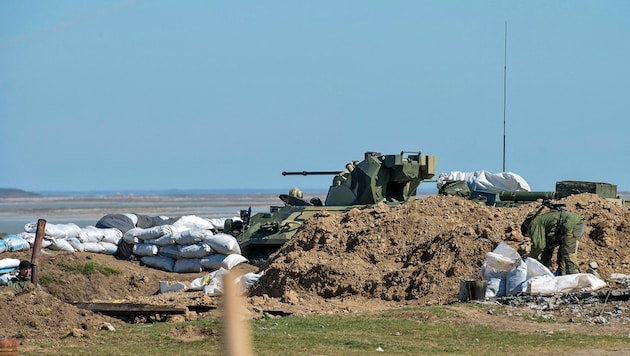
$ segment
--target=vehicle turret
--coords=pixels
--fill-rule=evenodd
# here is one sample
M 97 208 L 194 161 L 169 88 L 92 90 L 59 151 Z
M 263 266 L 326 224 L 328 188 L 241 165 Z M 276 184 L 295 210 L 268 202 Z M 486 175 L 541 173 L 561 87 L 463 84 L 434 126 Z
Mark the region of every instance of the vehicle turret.
M 421 181 L 433 178 L 436 173 L 436 156 L 423 155 L 419 152 L 409 152 L 403 151 L 399 154 L 383 155 L 377 152 L 366 152 L 362 161 L 350 161 L 341 171 L 284 171 L 281 175 L 333 175 L 332 181 L 323 204 L 319 198 L 303 199 L 301 190 L 293 187 L 288 194 L 282 194 L 278 197 L 284 202 L 284 206 L 271 206 L 269 211 L 252 215 L 251 210 L 242 210 L 242 222 L 227 221 L 224 230 L 235 235 L 241 247 L 242 254 L 255 264 L 263 261 L 289 239 L 306 219 L 323 210 L 336 214 L 344 213 L 353 208 L 369 206 L 382 202 L 390 204 L 400 204 L 414 200 Z

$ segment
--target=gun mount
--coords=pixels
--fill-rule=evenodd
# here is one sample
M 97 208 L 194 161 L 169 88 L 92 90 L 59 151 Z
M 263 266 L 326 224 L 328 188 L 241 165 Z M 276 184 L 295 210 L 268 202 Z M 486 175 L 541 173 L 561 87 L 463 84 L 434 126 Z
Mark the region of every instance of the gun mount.
M 345 169 L 338 171 L 304 171 L 282 172 L 282 176 L 293 175 L 333 175 L 332 181 L 323 204 L 318 197 L 308 201 L 303 199 L 301 194 L 282 194 L 278 197 L 284 202 L 284 206 L 271 206 L 269 211 L 252 215 L 250 210 L 241 210 L 241 222 L 227 220 L 223 230 L 235 236 L 240 245 L 242 254 L 254 264 L 258 264 L 264 261 L 275 251 L 293 236 L 303 222 L 310 217 L 323 210 L 337 214 L 345 213 L 353 208 L 370 206 L 382 202 L 392 205 L 400 204 L 414 200 L 421 181 L 433 178 L 436 173 L 436 157 L 414 152 L 403 151 L 399 154 L 383 155 L 377 152 L 366 152 L 362 161 L 352 161 L 345 165 Z

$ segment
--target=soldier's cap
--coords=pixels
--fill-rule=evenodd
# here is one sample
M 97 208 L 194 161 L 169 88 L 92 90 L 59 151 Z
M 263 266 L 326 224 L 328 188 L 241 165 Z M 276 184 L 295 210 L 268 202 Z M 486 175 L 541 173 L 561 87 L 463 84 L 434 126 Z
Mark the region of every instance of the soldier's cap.
M 20 270 L 28 268 L 32 268 L 32 266 L 30 262 L 26 260 L 22 260 L 19 264 L 19 265 L 18 269 Z
M 521 225 L 521 232 L 524 237 L 528 232 L 529 226 L 532 220 L 536 217 L 537 213 L 536 209 L 528 213 L 524 221 Z

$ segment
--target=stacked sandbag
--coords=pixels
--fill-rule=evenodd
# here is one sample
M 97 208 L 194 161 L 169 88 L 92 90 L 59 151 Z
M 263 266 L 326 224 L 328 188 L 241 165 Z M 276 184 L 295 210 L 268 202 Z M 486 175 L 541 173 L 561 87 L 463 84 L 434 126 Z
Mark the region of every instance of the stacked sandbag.
M 42 244 L 42 248 L 47 248 L 52 250 L 72 252 L 79 251 L 93 252 L 109 254 L 113 254 L 116 252 L 118 243 L 124 234 L 119 229 L 113 228 L 100 228 L 93 226 L 89 226 L 82 228 L 73 223 L 57 224 L 47 223 L 45 227 L 44 238 Z M 37 223 L 33 222 L 25 225 L 25 231 L 17 235 L 28 242 L 30 249 L 34 245 Z
M 112 254 L 119 258 L 138 259 L 147 266 L 170 272 L 185 273 L 198 273 L 204 270 L 230 269 L 248 260 L 241 255 L 240 245 L 232 235 L 220 232 L 226 219 L 207 219 L 192 215 L 173 218 L 162 216 L 149 216 L 130 213 L 123 214 L 109 214 L 102 217 L 95 225 L 82 228 L 73 223 L 61 224 L 47 223 L 42 247 L 54 250 L 72 252 L 79 251 Z M 25 231 L 17 235 L 8 235 L 0 240 L 0 252 L 30 249 L 34 245 L 37 223 L 33 222 L 25 225 Z
M 18 268 L 21 261 L 19 259 L 11 258 L 2 258 L 4 259 L 0 259 L 0 275 L 16 270 Z
M 5 252 L 12 252 L 26 250 L 30 249 L 29 243 L 21 236 L 19 236 L 14 234 L 10 234 L 0 238 L 0 253 Z
M 183 273 L 198 273 L 205 269 L 210 270 L 215 270 L 222 267 L 229 269 L 236 265 L 248 261 L 241 255 L 240 246 L 232 235 L 221 233 L 215 233 L 210 230 L 183 224 L 165 225 L 163 229 L 131 229 L 123 237 L 124 241 L 134 244 L 133 249 L 133 254 L 139 257 L 141 262 L 145 265 L 170 272 Z

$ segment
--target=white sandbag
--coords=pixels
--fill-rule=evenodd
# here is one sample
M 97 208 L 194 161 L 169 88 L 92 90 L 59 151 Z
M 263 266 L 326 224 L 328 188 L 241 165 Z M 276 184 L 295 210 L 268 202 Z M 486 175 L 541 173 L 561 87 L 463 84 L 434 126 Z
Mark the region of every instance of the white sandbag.
M 203 290 L 205 286 L 209 284 L 211 280 L 215 279 L 216 278 L 222 278 L 223 275 L 229 271 L 222 269 L 217 269 L 217 270 L 210 273 L 204 276 L 194 279 L 190 284 L 189 289 L 192 290 Z
M 56 238 L 78 237 L 81 229 L 79 226 L 73 223 L 59 224 L 46 223 L 45 228 L 45 235 Z M 37 222 L 26 223 L 24 230 L 31 233 L 36 233 L 37 229 Z
M 5 242 L 6 246 L 6 251 L 11 252 L 21 251 L 30 249 L 30 244 L 24 239 L 19 236 L 12 234 L 10 234 L 0 238 Z
M 118 248 L 117 244 L 114 244 L 109 242 L 103 241 L 97 242 L 104 247 L 104 252 L 105 254 L 114 255 L 116 252 Z
M 123 236 L 123 241 L 130 244 L 137 244 L 141 242 L 141 240 L 136 237 L 132 234 L 126 234 L 126 232 Z M 149 240 L 144 240 L 147 241 L 151 241 Z
M 242 289 L 243 287 L 243 292 L 247 291 L 250 287 L 254 285 L 264 274 L 264 271 L 260 273 L 256 273 L 252 272 L 246 273 L 238 278 L 237 277 L 237 282 L 241 283 Z
M 180 250 L 181 246 L 177 245 L 171 245 L 167 246 L 163 246 L 158 249 L 158 255 L 163 256 L 176 260 L 181 258 Z
M 51 224 L 47 223 L 45 230 L 45 235 L 54 237 L 59 238 L 74 237 L 78 237 L 79 233 L 81 229 L 79 226 L 74 223 L 56 224 Z
M 487 285 L 485 297 L 488 298 L 501 297 L 506 295 L 506 278 L 498 278 L 492 277 L 487 280 Z
M 117 245 L 120 241 L 121 240 L 123 235 L 122 231 L 119 230 L 115 228 L 109 228 L 105 229 L 100 229 L 103 230 L 103 237 L 101 241 L 103 242 L 107 242 L 112 243 Z
M 166 246 L 175 244 L 176 239 L 177 239 L 180 232 L 174 232 L 172 233 L 163 235 L 163 236 L 154 239 L 150 239 L 144 240 L 144 243 L 148 243 L 160 246 Z
M 141 258 L 141 261 L 144 265 L 158 269 L 169 272 L 173 272 L 175 260 L 167 257 L 161 256 L 145 256 Z
M 139 240 L 145 240 L 157 238 L 164 235 L 172 232 L 172 229 L 170 225 L 160 225 L 144 229 L 142 228 L 137 228 L 137 227 L 127 231 L 123 236 L 126 242 L 129 239 L 136 238 Z
M 48 248 L 52 250 L 59 251 L 75 252 L 75 250 L 73 246 L 64 238 L 57 238 L 53 239 L 50 239 L 51 243 Z M 84 249 L 85 251 L 85 246 Z
M 229 272 L 224 269 L 220 269 L 215 272 L 214 277 L 210 279 L 210 281 L 203 287 L 204 294 L 213 295 L 219 295 L 223 293 L 223 282 L 224 276 Z
M 176 244 L 183 245 L 189 245 L 204 241 L 207 238 L 211 237 L 213 234 L 210 230 L 195 229 L 194 229 L 184 231 L 173 237 Z
M 213 224 L 206 219 L 193 215 L 184 216 L 180 217 L 177 221 L 173 223 L 174 226 L 183 227 L 190 229 L 196 229 L 209 230 L 213 228 Z
M 118 244 L 120 240 L 123 236 L 123 233 L 119 229 L 113 228 L 98 228 L 94 226 L 88 226 L 81 229 L 78 237 L 81 242 L 96 242 L 103 241 Z
M 506 279 L 506 295 L 518 295 L 527 291 L 527 264 L 523 260 L 519 259 L 520 261 L 516 267 L 507 272 Z
M 201 260 L 201 264 L 205 269 L 212 270 L 217 270 L 222 268 L 227 270 L 231 269 L 238 264 L 248 262 L 248 260 L 243 256 L 239 254 L 232 254 L 228 255 L 216 253 L 203 257 Z
M 500 242 L 497 246 L 492 252 L 503 256 L 507 258 L 518 262 L 519 261 L 521 260 L 521 257 L 516 250 L 504 242 Z
M 34 245 L 36 236 L 32 233 L 25 232 L 21 232 L 16 235 L 27 241 L 31 247 L 31 249 Z M 42 248 L 46 248 L 50 246 L 51 242 L 49 239 L 44 238 L 42 241 Z
M 223 233 L 218 233 L 204 238 L 204 242 L 211 246 L 212 250 L 219 253 L 227 255 L 236 253 L 237 254 L 241 254 L 241 250 L 239 245 L 235 237 L 231 235 Z
M 218 253 L 214 253 L 209 255 L 202 258 L 201 259 L 201 264 L 204 269 L 215 271 L 215 270 L 219 270 L 222 266 L 223 261 L 227 256 L 228 255 Z
M 189 290 L 202 290 L 203 288 L 205 294 L 219 294 L 223 293 L 223 277 L 226 275 L 228 271 L 224 269 L 219 269 L 205 276 L 197 278 L 191 282 Z M 258 273 L 249 272 L 235 279 L 236 284 L 240 285 L 242 292 L 244 293 L 261 278 L 264 272 Z
M 248 262 L 247 258 L 239 254 L 229 254 L 222 262 L 222 268 L 229 270 L 233 268 L 235 266 L 239 264 Z
M 188 288 L 187 287 L 184 283 L 180 282 L 173 282 L 173 283 L 166 281 L 160 281 L 160 293 L 164 293 L 175 292 L 184 291 Z
M 518 266 L 522 260 L 517 251 L 505 243 L 501 241 L 492 252 L 487 252 L 484 264 L 484 268 L 487 272 L 494 273 L 504 272 L 505 273 Z
M 3 240 L 0 239 L 0 253 L 3 253 L 7 251 L 7 243 Z
M 207 275 L 194 279 L 190 284 L 189 289 L 194 291 L 198 290 L 202 290 L 204 286 L 208 284 L 211 278 L 211 274 L 207 274 Z
M 138 222 L 138 218 L 136 214 L 130 213 L 125 213 L 121 215 L 123 215 L 129 218 L 132 222 L 134 226 L 136 226 Z
M 158 254 L 158 246 L 153 244 L 147 243 L 140 243 L 135 245 L 134 245 L 132 250 L 133 254 L 137 255 L 138 256 L 153 256 Z
M 517 261 L 496 253 L 492 252 L 487 252 L 486 257 L 485 264 L 486 262 L 486 268 L 492 272 L 507 272 L 513 268 L 517 265 Z
M 98 242 L 86 242 L 84 243 L 83 244 L 83 250 L 84 252 L 103 253 L 105 252 L 105 247 L 101 244 Z
M 498 272 L 488 269 L 485 261 L 481 268 L 480 273 L 482 279 L 487 281 L 487 285 L 485 297 L 490 298 L 505 296 L 507 291 L 506 284 L 507 272 Z
M 198 273 L 202 271 L 202 267 L 199 259 L 193 259 L 180 259 L 176 260 L 173 269 L 174 272 L 179 273 Z
M 69 242 L 71 246 L 75 249 L 75 251 L 83 252 L 84 250 L 84 248 L 81 241 L 80 242 L 79 238 L 73 237 L 69 237 L 65 239 L 65 240 Z
M 533 278 L 528 281 L 528 286 L 527 290 L 529 294 L 536 295 L 541 295 L 559 293 L 581 292 L 594 291 L 606 287 L 607 283 L 594 275 L 587 273 L 579 273 L 575 274 L 565 275 L 553 277 L 545 276 Z
M 210 246 L 204 243 L 199 243 L 183 246 L 179 250 L 181 258 L 201 258 L 211 254 L 212 250 Z
M 10 268 L 14 269 L 18 268 L 19 265 L 21 261 L 19 259 L 11 258 L 2 258 L 4 259 L 0 259 L 0 269 L 6 269 Z
M 546 276 L 553 277 L 553 273 L 549 269 L 536 259 L 528 257 L 524 260 L 527 266 L 527 280 L 535 277 Z
M 102 230 L 93 226 L 88 226 L 81 229 L 79 233 L 78 238 L 81 242 L 97 242 L 101 240 L 102 240 L 103 236 Z

